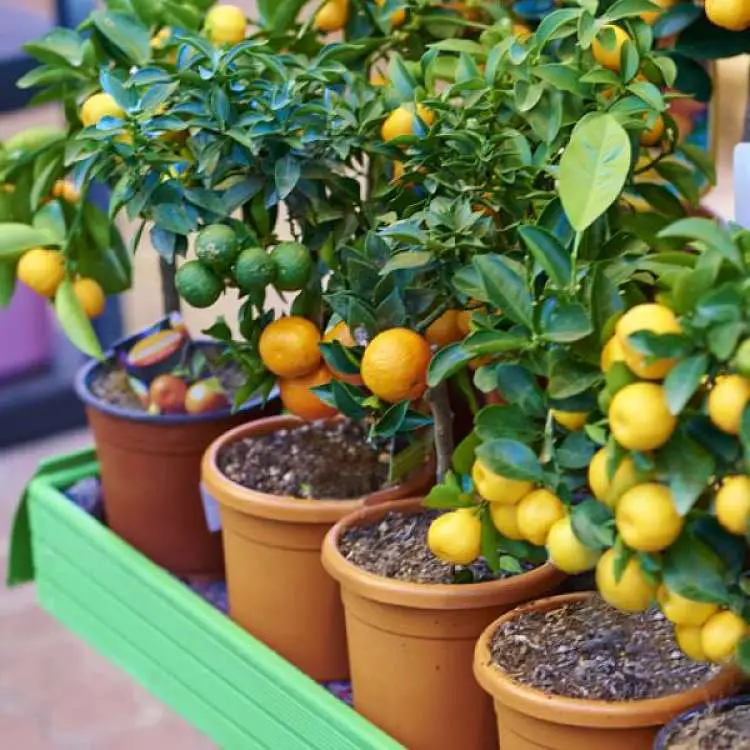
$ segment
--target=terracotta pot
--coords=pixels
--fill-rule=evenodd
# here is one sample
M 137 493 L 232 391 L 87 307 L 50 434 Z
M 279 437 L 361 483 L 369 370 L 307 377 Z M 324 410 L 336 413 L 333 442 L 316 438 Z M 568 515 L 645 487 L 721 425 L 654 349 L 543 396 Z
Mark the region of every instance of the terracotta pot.
M 209 532 L 200 494 L 200 465 L 202 454 L 214 438 L 246 420 L 278 412 L 278 404 L 272 401 L 264 410 L 258 403 L 248 405 L 233 415 L 229 409 L 201 415 L 153 415 L 112 406 L 94 397 L 88 386 L 100 363 L 91 361 L 78 372 L 75 389 L 84 403 L 88 421 L 93 433 L 101 469 L 106 521 L 111 530 L 158 565 L 179 576 L 187 578 L 214 578 L 223 576 L 223 558 L 220 534 Z
M 358 511 L 337 524 L 328 535 L 323 546 L 323 562 L 328 572 L 340 582 L 345 611 L 355 709 L 411 750 L 487 750 L 497 744 L 490 698 L 481 691 L 472 674 L 472 656 L 476 639 L 489 622 L 518 603 L 552 590 L 565 576 L 550 565 L 504 580 L 462 585 L 410 583 L 373 575 L 348 562 L 339 551 L 339 540 L 347 529 L 375 522 L 391 509 L 414 514 L 424 511 L 419 498 L 406 503 L 391 503 Z
M 742 675 L 736 668 L 728 667 L 704 685 L 677 694 L 655 699 L 619 702 L 592 701 L 556 696 L 519 684 L 490 662 L 490 641 L 501 624 L 525 612 L 553 610 L 571 602 L 581 601 L 597 595 L 591 592 L 545 598 L 520 607 L 502 616 L 485 630 L 476 646 L 474 668 L 477 681 L 494 699 L 500 747 L 504 750 L 650 750 L 660 727 L 688 708 L 706 701 L 712 701 L 736 691 L 742 683 Z
M 246 488 L 228 479 L 218 468 L 217 458 L 225 446 L 244 438 L 266 434 L 304 424 L 298 417 L 279 416 L 244 425 L 225 434 L 213 442 L 204 455 L 202 474 L 204 488 L 219 503 L 223 533 L 230 618 L 319 682 L 343 679 L 349 676 L 343 611 L 337 583 L 327 575 L 320 561 L 320 552 L 324 537 L 333 524 L 349 513 L 367 503 L 375 503 L 402 498 L 425 491 L 434 483 L 434 463 L 429 462 L 406 482 L 363 497 L 348 500 L 304 499 L 271 495 Z

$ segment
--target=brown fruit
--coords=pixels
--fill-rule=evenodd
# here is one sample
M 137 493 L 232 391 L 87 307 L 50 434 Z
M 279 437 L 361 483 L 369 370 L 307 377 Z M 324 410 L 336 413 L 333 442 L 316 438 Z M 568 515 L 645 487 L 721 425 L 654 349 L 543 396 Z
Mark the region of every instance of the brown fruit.
M 229 407 L 229 401 L 218 378 L 212 377 L 194 383 L 187 391 L 185 402 L 186 411 L 190 414 L 199 414 L 223 410 Z
M 175 414 L 185 412 L 186 403 L 186 399 L 188 388 L 185 382 L 180 378 L 174 375 L 168 374 L 157 376 L 152 382 L 149 388 L 149 397 L 151 404 L 155 405 L 161 414 Z

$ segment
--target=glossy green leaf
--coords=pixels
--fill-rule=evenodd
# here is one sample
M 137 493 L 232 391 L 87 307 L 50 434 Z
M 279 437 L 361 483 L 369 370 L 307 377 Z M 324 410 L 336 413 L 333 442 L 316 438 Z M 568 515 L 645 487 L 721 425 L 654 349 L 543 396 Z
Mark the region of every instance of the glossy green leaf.
M 477 448 L 476 453 L 486 467 L 492 471 L 505 477 L 518 480 L 541 481 L 543 474 L 542 468 L 537 456 L 528 446 L 521 442 L 504 438 L 499 438 L 485 442 Z
M 541 319 L 541 331 L 546 340 L 561 343 L 570 343 L 586 337 L 594 330 L 589 314 L 582 304 L 575 302 L 569 302 L 554 298 L 545 301 L 542 306 Z
M 735 245 L 727 231 L 717 222 L 708 218 L 692 217 L 681 220 L 669 225 L 659 233 L 659 237 L 672 238 L 682 238 L 694 242 L 699 242 L 720 252 L 722 256 L 740 270 L 744 268 L 744 263 L 738 247 Z
M 705 491 L 716 469 L 714 457 L 696 442 L 683 434 L 677 432 L 659 452 L 657 463 L 659 473 L 669 478 L 669 485 L 677 511 L 682 515 L 686 515 Z
M 704 354 L 700 354 L 688 358 L 678 363 L 668 374 L 663 383 L 670 412 L 675 415 L 680 414 L 697 389 L 706 373 L 708 365 L 708 357 Z
M 541 436 L 541 430 L 523 409 L 516 405 L 511 404 L 507 405 L 489 405 L 480 410 L 475 417 L 475 432 L 482 441 L 487 441 L 497 438 L 508 438 L 529 444 Z
M 118 48 L 133 62 L 139 65 L 147 64 L 151 54 L 150 37 L 148 28 L 137 21 L 129 14 L 111 11 L 96 10 L 91 14 L 90 19 L 94 26 L 113 44 Z
M 65 278 L 58 288 L 55 297 L 55 310 L 57 318 L 63 331 L 70 341 L 80 350 L 87 355 L 100 360 L 104 358 L 100 343 L 90 321 L 84 312 L 73 290 L 72 282 Z
M 455 343 L 447 346 L 439 350 L 433 357 L 428 368 L 427 383 L 430 387 L 435 387 L 467 365 L 470 360 L 474 358 L 474 355 L 463 348 L 460 343 Z
M 597 550 L 604 550 L 609 548 L 613 545 L 615 537 L 615 529 L 613 512 L 605 505 L 592 499 L 587 499 L 573 507 L 571 518 L 574 534 L 587 547 Z
M 380 275 L 386 275 L 398 270 L 422 268 L 430 263 L 434 258 L 433 254 L 429 251 L 411 250 L 399 253 L 391 257 L 380 271 Z
M 46 230 L 18 223 L 0 223 L 0 260 L 17 260 L 26 250 L 40 246 L 54 246 L 58 244 L 55 238 Z
M 276 162 L 275 167 L 275 180 L 276 188 L 280 200 L 285 200 L 295 188 L 301 176 L 301 167 L 299 161 L 289 154 Z
M 687 598 L 700 602 L 723 604 L 727 601 L 729 593 L 724 580 L 724 567 L 720 558 L 709 546 L 686 530 L 677 541 L 666 550 L 663 556 L 663 573 L 665 585 L 671 590 Z
M 7 307 L 12 300 L 16 284 L 16 264 L 12 261 L 0 261 L 0 308 Z
M 533 315 L 530 292 L 524 279 L 507 259 L 499 255 L 492 254 L 476 256 L 473 261 L 485 291 L 484 300 L 490 302 L 494 307 L 502 309 L 510 319 L 529 328 L 533 328 Z
M 613 115 L 604 114 L 585 118 L 575 129 L 560 162 L 559 177 L 559 190 L 563 206 L 572 226 L 579 231 L 583 231 L 608 209 L 621 193 L 630 170 L 631 158 L 631 144 L 627 133 Z
M 519 235 L 526 246 L 539 264 L 543 268 L 555 285 L 561 288 L 566 286 L 571 282 L 572 268 L 570 254 L 558 239 L 544 228 L 531 225 L 522 225 L 518 230 Z

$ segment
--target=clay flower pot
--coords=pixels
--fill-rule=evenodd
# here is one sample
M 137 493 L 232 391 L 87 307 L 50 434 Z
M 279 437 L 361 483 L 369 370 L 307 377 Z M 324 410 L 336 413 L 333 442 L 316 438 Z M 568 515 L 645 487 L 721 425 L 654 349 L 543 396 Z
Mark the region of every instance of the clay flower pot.
M 205 490 L 219 504 L 223 534 L 230 618 L 317 681 L 343 680 L 349 676 L 344 619 L 338 585 L 324 570 L 320 560 L 320 550 L 327 532 L 338 520 L 366 503 L 375 503 L 402 498 L 425 491 L 434 484 L 434 463 L 430 462 L 404 483 L 361 497 L 348 500 L 305 499 L 272 495 L 248 489 L 227 478 L 219 469 L 217 459 L 225 446 L 240 440 L 302 425 L 303 420 L 292 416 L 277 416 L 241 426 L 223 435 L 212 443 L 203 457 L 202 479 Z
M 230 409 L 202 414 L 155 415 L 129 410 L 103 402 L 92 394 L 89 384 L 101 363 L 93 360 L 80 370 L 76 379 L 76 392 L 84 404 L 89 425 L 93 433 L 101 469 L 106 521 L 111 530 L 154 562 L 174 574 L 186 578 L 217 578 L 223 576 L 223 558 L 220 533 L 209 531 L 200 494 L 200 464 L 203 453 L 212 440 L 236 425 L 278 411 L 278 404 L 272 401 L 263 409 L 259 403 L 250 403 L 233 414 Z
M 372 574 L 347 561 L 339 550 L 339 541 L 348 528 L 374 523 L 390 510 L 416 514 L 424 510 L 421 499 L 413 499 L 408 503 L 393 503 L 362 509 L 342 520 L 329 533 L 323 546 L 323 563 L 330 574 L 340 582 L 345 611 L 355 709 L 411 750 L 487 750 L 497 744 L 491 701 L 476 684 L 472 672 L 472 656 L 477 637 L 489 622 L 515 605 L 549 591 L 566 577 L 549 564 L 508 579 L 471 584 L 427 584 L 399 581 Z
M 727 667 L 706 683 L 680 693 L 653 699 L 617 702 L 576 699 L 552 695 L 517 683 L 491 662 L 490 641 L 501 624 L 525 612 L 554 610 L 568 603 L 583 600 L 596 595 L 593 591 L 550 597 L 524 605 L 502 616 L 486 629 L 477 643 L 474 662 L 474 670 L 478 682 L 494 699 L 500 747 L 504 750 L 643 750 L 650 750 L 661 726 L 690 707 L 731 694 L 742 684 L 742 675 L 735 667 Z

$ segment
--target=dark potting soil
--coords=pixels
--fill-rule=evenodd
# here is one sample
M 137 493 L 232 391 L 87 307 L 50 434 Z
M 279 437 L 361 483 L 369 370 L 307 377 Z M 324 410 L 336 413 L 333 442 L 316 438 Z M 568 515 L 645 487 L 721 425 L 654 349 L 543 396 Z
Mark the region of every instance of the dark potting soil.
M 704 711 L 696 715 L 688 722 L 680 727 L 668 737 L 665 746 L 666 750 L 750 750 L 750 705 L 740 705 L 725 711 L 713 711 L 710 706 Z
M 218 458 L 219 468 L 231 480 L 245 487 L 270 494 L 312 499 L 324 499 L 339 500 L 354 499 L 381 489 L 386 485 L 388 474 L 389 454 L 366 442 L 366 431 L 358 423 L 342 420 L 333 423 L 313 422 L 291 429 L 280 430 L 263 436 L 249 437 L 227 446 Z
M 388 512 L 377 523 L 351 528 L 342 535 L 339 547 L 343 556 L 355 565 L 369 572 L 388 578 L 417 583 L 446 584 L 461 582 L 478 582 L 497 579 L 483 559 L 480 559 L 460 572 L 469 574 L 459 578 L 454 567 L 439 560 L 430 550 L 427 544 L 427 535 L 430 524 L 438 515 L 438 511 L 427 510 L 417 514 L 407 514 L 396 512 Z
M 610 701 L 626 701 L 656 698 L 684 691 L 705 682 L 716 674 L 719 668 L 708 663 L 694 662 L 682 653 L 675 641 L 671 624 L 656 607 L 642 613 L 626 613 L 612 608 L 598 596 L 583 601 L 570 603 L 551 611 L 529 611 L 502 624 L 491 641 L 491 661 L 517 682 L 552 694 L 571 698 Z

